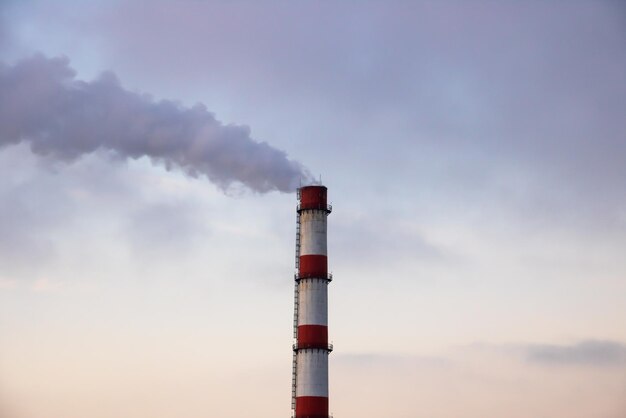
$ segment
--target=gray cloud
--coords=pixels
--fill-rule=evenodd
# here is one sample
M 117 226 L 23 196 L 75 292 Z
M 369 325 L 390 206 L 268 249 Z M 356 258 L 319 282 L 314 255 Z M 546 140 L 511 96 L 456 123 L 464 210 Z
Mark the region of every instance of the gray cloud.
M 98 150 L 108 150 L 123 158 L 140 158 L 145 156 L 170 168 L 178 167 L 193 176 L 203 175 L 224 189 L 238 183 L 258 192 L 277 190 L 286 192 L 294 190 L 301 178 L 308 178 L 308 174 L 300 164 L 287 158 L 286 153 L 251 138 L 249 127 L 233 125 L 223 125 L 200 103 L 189 109 L 169 100 L 159 101 L 124 89 L 113 73 L 106 73 L 92 82 L 78 81 L 66 58 L 46 58 L 40 54 L 11 65 L 0 64 L 0 145 L 28 142 L 34 153 L 66 161 L 71 161 Z
M 572 345 L 533 345 L 526 347 L 526 360 L 532 363 L 546 365 L 570 365 L 593 366 L 619 366 L 626 365 L 626 345 L 616 341 L 596 340 L 585 340 Z
M 75 31 L 107 46 L 106 50 L 126 71 L 141 74 L 142 82 L 157 83 L 172 73 L 184 73 L 189 80 L 224 91 L 227 96 L 251 96 L 249 107 L 258 107 L 269 95 L 290 114 L 289 119 L 311 135 L 298 145 L 312 154 L 331 147 L 336 155 L 324 156 L 325 165 L 335 165 L 333 175 L 342 176 L 347 154 L 352 168 L 361 162 L 363 174 L 404 182 L 405 189 L 418 183 L 421 189 L 430 187 L 434 198 L 449 197 L 462 188 L 458 206 L 506 205 L 527 217 L 545 217 L 553 221 L 568 219 L 580 225 L 580 217 L 615 226 L 616 208 L 625 204 L 622 192 L 626 169 L 621 157 L 626 153 L 626 126 L 621 122 L 626 111 L 626 66 L 624 8 L 620 2 L 424 2 L 300 3 L 270 2 L 257 3 L 191 2 L 172 10 L 168 1 L 157 1 L 160 7 L 145 7 L 144 1 L 113 3 L 91 29 L 80 28 Z M 501 201 L 486 201 L 478 193 L 504 190 Z M 311 114 L 321 115 L 326 123 L 320 124 Z M 144 78 L 145 65 L 155 70 Z M 172 28 L 165 38 L 162 27 Z

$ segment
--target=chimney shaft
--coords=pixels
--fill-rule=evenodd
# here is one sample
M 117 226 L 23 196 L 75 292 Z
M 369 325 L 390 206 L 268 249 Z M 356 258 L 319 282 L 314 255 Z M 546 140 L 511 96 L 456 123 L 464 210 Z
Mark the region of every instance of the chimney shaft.
M 333 347 L 328 343 L 328 311 L 327 296 L 328 284 L 332 278 L 328 273 L 327 250 L 327 217 L 332 208 L 327 204 L 327 188 L 319 185 L 301 187 L 298 192 L 296 255 L 294 334 L 296 341 L 294 345 L 294 358 L 292 388 L 292 409 L 294 418 L 329 418 L 328 363 L 328 356 Z

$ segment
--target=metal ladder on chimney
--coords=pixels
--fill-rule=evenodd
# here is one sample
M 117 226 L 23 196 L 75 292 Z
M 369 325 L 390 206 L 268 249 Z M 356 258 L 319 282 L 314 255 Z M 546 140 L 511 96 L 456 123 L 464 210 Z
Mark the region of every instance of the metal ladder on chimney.
M 299 267 L 300 247 L 300 212 L 298 211 L 297 216 L 296 235 L 295 258 L 295 266 L 296 268 L 294 278 L 295 287 L 294 288 L 294 308 L 293 331 L 293 337 L 297 342 L 298 326 L 299 296 L 299 285 L 297 277 Z M 293 415 L 295 416 L 296 398 L 297 372 L 297 352 L 294 348 L 293 354 L 292 367 L 292 394 L 291 407 Z M 300 191 L 298 188 L 298 202 L 300 199 Z

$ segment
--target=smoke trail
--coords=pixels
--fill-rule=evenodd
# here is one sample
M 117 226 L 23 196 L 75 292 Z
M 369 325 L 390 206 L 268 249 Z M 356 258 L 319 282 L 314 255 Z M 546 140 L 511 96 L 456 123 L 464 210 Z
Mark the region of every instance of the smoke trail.
M 238 182 L 257 192 L 276 190 L 286 192 L 294 190 L 301 178 L 308 179 L 309 175 L 300 163 L 288 159 L 285 152 L 274 148 L 266 143 L 252 140 L 248 126 L 223 125 L 201 104 L 186 108 L 172 101 L 155 101 L 148 96 L 135 93 L 124 89 L 114 74 L 109 72 L 90 82 L 77 80 L 67 58 L 46 58 L 40 54 L 10 66 L 0 63 L 0 147 L 27 141 L 33 152 L 66 161 L 70 161 L 100 149 L 109 150 L 125 158 L 151 157 L 152 161 L 163 163 L 167 168 L 178 167 L 193 176 L 203 175 L 223 189 Z

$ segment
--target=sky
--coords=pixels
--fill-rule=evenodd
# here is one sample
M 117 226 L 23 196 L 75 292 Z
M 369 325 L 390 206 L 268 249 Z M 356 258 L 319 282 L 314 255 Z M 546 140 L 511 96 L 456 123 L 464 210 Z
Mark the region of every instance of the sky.
M 623 418 L 626 414 L 626 7 L 619 1 L 342 1 L 278 1 L 2 0 L 0 10 L 0 416 L 10 418 L 276 417 L 290 415 L 296 185 L 318 178 L 329 188 L 329 267 L 334 277 L 329 289 L 329 336 L 336 348 L 330 357 L 330 409 L 335 417 L 460 418 Z

